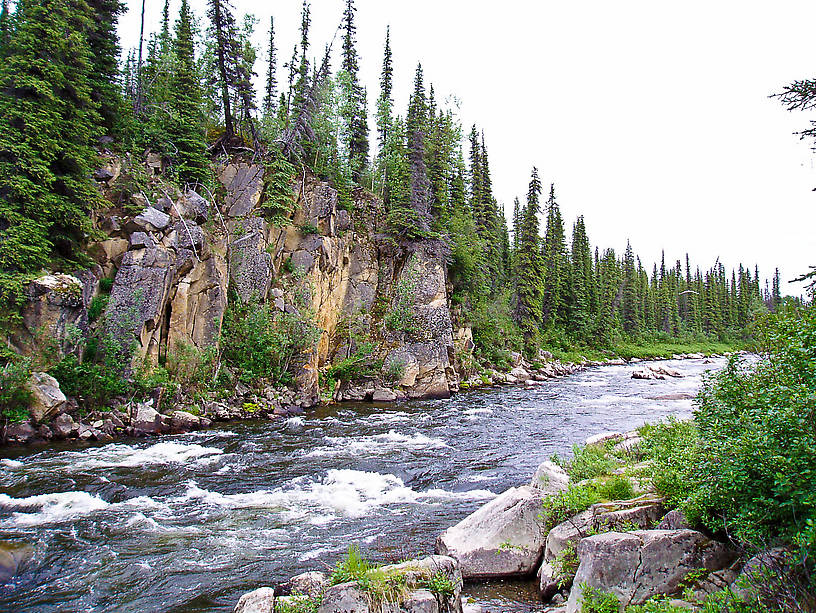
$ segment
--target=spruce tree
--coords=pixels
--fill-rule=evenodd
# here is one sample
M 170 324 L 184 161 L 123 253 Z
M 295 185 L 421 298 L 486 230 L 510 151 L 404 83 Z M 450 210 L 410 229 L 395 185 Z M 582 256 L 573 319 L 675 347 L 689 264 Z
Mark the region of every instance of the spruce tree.
M 274 17 L 270 17 L 267 75 L 266 76 L 265 93 L 263 106 L 264 114 L 269 117 L 275 114 L 278 101 L 277 82 L 277 73 L 274 22 Z
M 624 255 L 623 266 L 623 291 L 621 307 L 621 317 L 624 331 L 632 335 L 636 334 L 639 330 L 639 319 L 637 311 L 637 279 L 634 254 L 630 243 L 627 241 L 627 247 Z
M 566 293 L 568 276 L 566 250 L 566 243 L 562 217 L 556 200 L 554 184 L 551 184 L 550 194 L 547 203 L 547 222 L 543 250 L 544 281 L 543 290 L 543 323 L 549 327 L 556 327 L 564 323 L 566 308 Z
M 411 207 L 415 214 L 418 235 L 425 235 L 429 232 L 431 219 L 430 206 L 431 197 L 430 186 L 425 159 L 425 152 L 426 132 L 428 123 L 426 99 L 422 66 L 417 67 L 414 83 L 414 89 L 409 102 L 406 124 L 406 135 L 410 173 L 411 195 Z
M 91 230 L 90 210 L 100 201 L 98 192 L 89 179 L 96 156 L 93 147 L 101 121 L 92 88 L 94 61 L 87 34 L 93 26 L 91 8 L 82 0 L 20 0 L 17 5 L 13 30 L 10 34 L 6 57 L 0 65 L 0 296 L 5 301 L 21 299 L 19 283 L 22 275 L 39 271 L 55 258 L 73 260 L 77 255 L 79 246 Z
M 90 81 L 92 89 L 92 96 L 98 104 L 104 127 L 109 132 L 116 132 L 121 128 L 122 112 L 122 101 L 119 74 L 118 61 L 120 50 L 117 28 L 118 18 L 126 9 L 125 4 L 119 0 L 86 0 L 92 11 L 93 21 L 88 33 L 88 39 L 92 56 L 92 69 Z
M 10 7 L 10 0 L 2 0 L 2 5 L 0 8 L 0 58 L 5 57 L 9 42 L 12 26 L 11 22 L 12 18 Z
M 542 188 L 537 169 L 533 167 L 527 197 L 527 202 L 522 213 L 519 236 L 519 247 L 515 265 L 515 301 L 514 318 L 522 331 L 525 352 L 532 358 L 537 344 L 538 327 L 541 308 L 542 289 L 541 266 L 539 255 L 539 245 L 540 241 L 538 216 L 540 211 L 540 197 Z
M 174 46 L 176 65 L 170 84 L 170 103 L 173 111 L 168 128 L 168 133 L 177 152 L 174 161 L 175 170 L 182 181 L 189 184 L 208 183 L 209 177 L 207 153 L 201 109 L 201 92 L 194 54 L 194 38 L 192 14 L 187 0 L 181 0 L 180 14 L 176 24 Z
M 210 31 L 215 47 L 219 77 L 218 84 L 221 94 L 221 102 L 225 128 L 224 139 L 228 142 L 232 140 L 236 134 L 234 124 L 231 103 L 230 87 L 235 78 L 234 69 L 234 51 L 235 21 L 228 0 L 209 0 L 208 16 L 211 22 L 211 27 Z
M 389 135 L 389 130 L 392 123 L 393 101 L 392 93 L 393 89 L 393 62 L 390 39 L 390 27 L 387 28 L 383 62 L 380 80 L 380 93 L 377 104 L 377 115 L 376 119 L 380 151 L 382 153 Z
M 343 18 L 342 70 L 339 76 L 343 93 L 344 102 L 341 107 L 341 116 L 343 120 L 345 146 L 353 180 L 359 183 L 367 163 L 369 149 L 366 92 L 359 80 L 359 59 L 355 44 L 356 25 L 354 21 L 356 10 L 353 0 L 347 0 Z

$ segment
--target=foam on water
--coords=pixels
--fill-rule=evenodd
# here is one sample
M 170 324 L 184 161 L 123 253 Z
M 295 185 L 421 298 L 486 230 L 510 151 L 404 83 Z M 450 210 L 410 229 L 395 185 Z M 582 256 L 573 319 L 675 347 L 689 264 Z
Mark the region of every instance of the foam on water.
M 420 451 L 430 449 L 440 449 L 449 447 L 445 441 L 439 438 L 429 437 L 420 433 L 409 435 L 390 430 L 388 433 L 361 437 L 325 437 L 326 442 L 331 443 L 330 447 L 320 447 L 306 454 L 305 457 L 333 456 L 337 455 L 386 454 L 398 449 L 407 449 L 415 451 Z
M 184 464 L 196 461 L 207 462 L 215 460 L 214 456 L 219 456 L 225 453 L 221 449 L 194 444 L 187 444 L 175 442 L 160 442 L 146 448 L 136 449 L 128 445 L 116 444 L 107 445 L 101 448 L 91 449 L 74 454 L 79 458 L 71 465 L 75 468 L 85 469 L 94 468 L 127 467 L 139 467 L 149 465 L 176 464 Z
M 284 487 L 271 490 L 260 490 L 246 493 L 224 494 L 200 488 L 195 482 L 189 482 L 186 494 L 170 502 L 177 503 L 195 501 L 212 506 L 240 509 L 259 508 L 278 509 L 283 516 L 301 515 L 307 510 L 316 508 L 333 511 L 333 513 L 314 515 L 314 525 L 322 525 L 330 522 L 335 517 L 334 513 L 351 518 L 363 517 L 375 508 L 395 504 L 413 504 L 449 500 L 483 500 L 496 496 L 488 490 L 476 490 L 461 492 L 451 492 L 437 488 L 420 493 L 405 485 L 402 479 L 394 475 L 346 469 L 330 469 L 322 479 L 316 480 L 311 477 L 296 478 Z
M 0 509 L 14 510 L 10 519 L 0 522 L 0 526 L 34 526 L 43 524 L 64 522 L 108 508 L 110 505 L 99 497 L 85 492 L 64 492 L 58 493 L 38 495 L 19 499 L 13 498 L 5 494 L 0 494 Z

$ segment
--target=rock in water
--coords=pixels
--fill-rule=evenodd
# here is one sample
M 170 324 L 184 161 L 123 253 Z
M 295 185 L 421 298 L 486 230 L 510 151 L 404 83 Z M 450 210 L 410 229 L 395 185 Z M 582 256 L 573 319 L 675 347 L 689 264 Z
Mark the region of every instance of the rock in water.
M 32 558 L 33 554 L 33 548 L 29 545 L 4 541 L 0 541 L 0 584 L 5 583 L 18 574 L 22 566 Z
M 542 553 L 545 541 L 544 528 L 541 518 L 542 492 L 530 485 L 508 490 L 439 536 L 436 543 L 436 552 L 458 560 L 464 579 L 485 579 L 533 574 Z
M 689 572 L 700 569 L 711 571 L 720 570 L 734 561 L 736 554 L 724 545 L 692 530 L 647 530 L 628 533 L 612 532 L 584 538 L 578 545 L 579 566 L 570 595 L 567 608 L 567 613 L 575 613 L 580 610 L 583 584 L 614 594 L 624 606 L 642 604 L 654 596 L 664 594 L 671 595 L 680 590 L 683 581 Z

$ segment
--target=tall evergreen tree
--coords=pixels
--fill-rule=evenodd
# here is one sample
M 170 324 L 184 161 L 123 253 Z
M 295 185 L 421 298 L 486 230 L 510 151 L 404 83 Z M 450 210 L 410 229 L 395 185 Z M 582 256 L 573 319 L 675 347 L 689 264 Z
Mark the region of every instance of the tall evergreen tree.
M 359 182 L 367 162 L 369 149 L 366 92 L 359 81 L 359 59 L 355 44 L 355 35 L 356 31 L 355 18 L 356 8 L 353 0 L 346 0 L 346 7 L 343 17 L 343 29 L 342 68 L 339 76 L 343 93 L 343 103 L 341 107 L 341 115 L 344 125 L 344 141 L 353 180 Z
M 52 258 L 74 258 L 79 246 L 91 229 L 90 211 L 99 201 L 99 195 L 89 179 L 96 156 L 92 147 L 100 124 L 98 104 L 93 95 L 94 58 L 88 40 L 93 14 L 85 0 L 19 0 L 5 60 L 0 65 L 0 295 L 6 300 L 22 297 L 17 282 L 20 274 L 33 273 L 46 266 Z
M 276 106 L 278 102 L 277 81 L 277 66 L 275 40 L 274 17 L 270 17 L 269 41 L 268 52 L 268 60 L 264 100 L 263 107 L 264 113 L 268 116 L 273 116 L 276 111 Z
M 563 324 L 565 320 L 568 272 L 567 268 L 566 243 L 562 217 L 555 195 L 555 189 L 552 183 L 547 204 L 547 222 L 543 248 L 544 283 L 543 288 L 543 321 L 546 326 L 557 326 Z
M 93 21 L 88 33 L 88 37 L 93 63 L 91 78 L 92 96 L 98 104 L 104 127 L 110 132 L 117 131 L 120 126 L 122 114 L 122 102 L 118 63 L 120 49 L 117 28 L 118 18 L 127 9 L 121 0 L 86 0 L 92 11 Z
M 390 27 L 387 28 L 383 62 L 380 80 L 380 93 L 377 104 L 377 126 L 380 152 L 382 152 L 388 139 L 390 127 L 392 123 L 393 101 L 393 62 L 390 38 Z
M 415 214 L 418 233 L 424 235 L 430 230 L 431 215 L 430 210 L 431 193 L 425 158 L 425 152 L 426 132 L 428 123 L 426 99 L 422 67 L 420 63 L 417 67 L 414 83 L 414 89 L 409 102 L 406 124 L 406 133 L 411 186 L 411 207 Z
M 10 6 L 10 0 L 2 0 L 2 5 L 0 8 L 0 58 L 5 57 L 9 42 L 12 24 L 11 23 L 12 16 Z
M 774 274 L 772 285 L 771 302 L 771 309 L 775 311 L 781 304 L 782 300 L 780 284 L 780 275 L 779 270 L 780 269 L 776 268 Z
M 537 169 L 533 167 L 527 197 L 527 203 L 523 210 L 519 236 L 519 247 L 516 259 L 514 278 L 515 282 L 515 302 L 514 317 L 522 332 L 526 353 L 532 357 L 536 344 L 541 308 L 542 290 L 541 263 L 539 257 L 539 245 L 540 241 L 538 216 L 540 212 L 540 197 L 542 188 Z
M 236 27 L 232 9 L 228 0 L 209 0 L 208 16 L 211 22 L 211 36 L 214 42 L 217 60 L 217 68 L 219 75 L 218 83 L 221 93 L 221 100 L 225 129 L 224 139 L 229 142 L 233 139 L 236 133 L 233 117 L 230 88 L 235 79 L 235 31 Z
M 630 243 L 627 241 L 627 247 L 624 255 L 623 266 L 623 290 L 621 308 L 621 317 L 624 330 L 631 334 L 639 332 L 639 319 L 637 308 L 637 279 L 634 254 Z
M 181 7 L 175 30 L 174 51 L 176 59 L 175 70 L 171 81 L 170 102 L 173 112 L 168 128 L 168 132 L 177 151 L 174 162 L 177 174 L 182 181 L 191 184 L 208 182 L 209 176 L 201 108 L 202 97 L 199 78 L 196 69 L 194 49 L 193 17 L 187 0 L 181 0 Z

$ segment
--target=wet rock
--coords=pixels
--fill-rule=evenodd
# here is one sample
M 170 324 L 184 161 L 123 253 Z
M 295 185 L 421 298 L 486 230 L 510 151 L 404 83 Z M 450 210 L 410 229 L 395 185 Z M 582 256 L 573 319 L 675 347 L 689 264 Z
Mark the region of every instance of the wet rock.
M 540 595 L 543 601 L 550 601 L 561 588 L 561 580 L 552 565 L 548 562 L 543 562 L 537 574 Z
M 621 439 L 624 437 L 624 433 L 613 431 L 611 432 L 604 432 L 590 437 L 586 439 L 585 444 L 586 446 L 595 445 L 601 445 L 609 441 L 616 441 Z
M 615 595 L 625 606 L 641 604 L 653 596 L 663 594 L 671 595 L 682 589 L 682 582 L 690 571 L 701 569 L 716 571 L 728 566 L 736 558 L 736 554 L 724 545 L 708 538 L 701 533 L 690 530 L 664 531 L 660 529 L 625 533 L 612 532 L 584 538 L 578 545 L 579 566 L 570 595 L 567 609 L 568 613 L 578 612 L 584 584 Z
M 49 420 L 58 414 L 65 407 L 67 399 L 60 389 L 58 381 L 52 376 L 42 372 L 33 372 L 28 382 L 28 387 L 32 395 L 32 401 L 29 409 L 31 416 L 35 423 L 42 423 Z
M 12 578 L 20 573 L 25 564 L 33 558 L 34 549 L 27 544 L 4 541 L 0 541 L 0 584 L 6 583 Z
M 52 423 L 52 429 L 55 437 L 61 439 L 68 438 L 77 434 L 79 430 L 79 426 L 74 421 L 71 416 L 66 413 L 64 413 L 56 417 Z
M 264 587 L 245 594 L 239 600 L 234 610 L 234 613 L 275 613 L 275 608 L 274 604 L 275 600 L 274 591 L 272 588 Z
M 80 441 L 86 442 L 90 441 L 97 440 L 99 433 L 92 427 L 84 423 L 80 423 L 78 429 L 78 437 Z
M 508 490 L 439 536 L 436 543 L 436 553 L 449 556 L 458 561 L 464 578 L 477 580 L 531 574 L 535 571 L 544 546 L 543 524 L 540 518 L 542 493 L 529 485 Z
M 378 389 L 373 392 L 372 397 L 372 402 L 393 402 L 397 400 L 397 396 L 392 390 L 386 389 Z
M 19 444 L 23 445 L 32 441 L 36 436 L 36 431 L 30 423 L 26 422 L 9 424 L 5 427 L 4 436 L 6 442 L 13 444 Z

